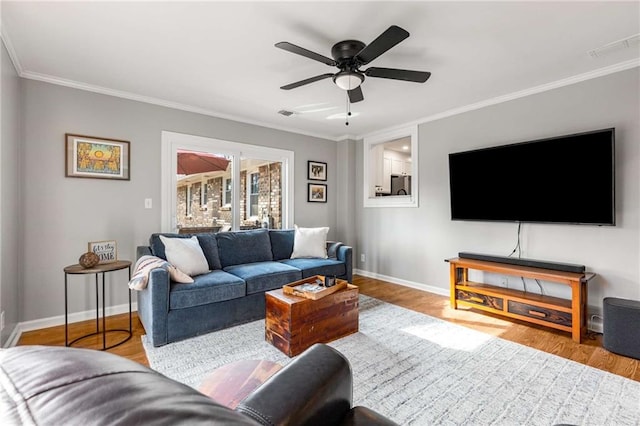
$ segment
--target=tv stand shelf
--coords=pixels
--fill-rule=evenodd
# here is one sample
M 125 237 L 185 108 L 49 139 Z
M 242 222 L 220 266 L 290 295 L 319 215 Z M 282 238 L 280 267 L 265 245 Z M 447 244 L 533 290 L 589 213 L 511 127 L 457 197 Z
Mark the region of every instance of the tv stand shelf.
M 456 309 L 461 305 L 565 331 L 570 332 L 574 341 L 581 343 L 581 337 L 586 333 L 587 321 L 587 283 L 596 274 L 566 272 L 540 268 L 461 258 L 447 259 L 450 264 L 450 282 L 451 288 L 450 299 L 451 307 Z M 480 283 L 469 281 L 468 274 L 469 269 L 560 283 L 571 287 L 572 295 L 570 300 Z

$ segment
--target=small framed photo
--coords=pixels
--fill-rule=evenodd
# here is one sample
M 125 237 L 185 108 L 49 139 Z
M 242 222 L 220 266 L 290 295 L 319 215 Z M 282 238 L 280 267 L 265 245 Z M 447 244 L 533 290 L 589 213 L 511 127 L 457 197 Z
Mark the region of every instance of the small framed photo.
M 327 184 L 320 184 L 308 183 L 308 202 L 316 202 L 327 203 Z
M 327 163 L 321 162 L 312 161 L 308 161 L 308 180 L 327 181 Z
M 130 145 L 129 141 L 71 134 L 65 134 L 65 172 L 67 177 L 92 178 L 122 180 L 130 180 L 130 158 L 129 151 Z
M 109 240 L 105 241 L 88 242 L 88 251 L 92 252 L 98 255 L 99 259 L 100 259 L 99 264 L 111 263 L 117 261 L 117 245 L 115 240 Z

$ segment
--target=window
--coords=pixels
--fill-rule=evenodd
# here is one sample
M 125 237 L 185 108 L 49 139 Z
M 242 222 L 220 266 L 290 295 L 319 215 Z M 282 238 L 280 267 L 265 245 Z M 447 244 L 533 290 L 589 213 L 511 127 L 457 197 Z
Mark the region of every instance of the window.
M 223 204 L 224 206 L 231 205 L 232 183 L 232 179 L 230 178 L 225 178 L 224 181 L 224 185 Z
M 162 131 L 162 178 L 161 199 L 163 232 L 177 232 L 182 227 L 188 227 L 190 232 L 197 232 L 192 228 L 203 228 L 210 232 L 225 229 L 237 230 L 258 227 L 281 229 L 293 227 L 293 175 L 294 155 L 292 151 L 238 143 L 203 137 Z M 204 166 L 205 170 L 195 168 L 190 170 L 181 159 L 194 154 L 209 163 L 216 163 L 217 167 Z M 199 201 L 208 208 L 191 209 L 192 203 Z M 200 189 L 191 185 L 200 185 Z M 184 201 L 186 207 L 180 207 Z
M 186 216 L 190 216 L 192 213 L 192 205 L 191 207 L 192 197 L 191 187 L 192 186 L 188 185 L 185 188 L 185 205 L 186 203 L 185 214 Z
M 364 169 L 363 180 L 364 207 L 418 207 L 418 134 L 417 125 L 412 127 L 366 136 L 363 142 L 363 171 Z
M 251 173 L 249 181 L 249 205 L 248 212 L 250 217 L 254 217 L 258 216 L 259 202 L 259 180 L 260 176 L 259 173 Z
M 201 198 L 201 207 L 206 207 L 208 202 L 208 185 L 207 181 L 203 181 L 202 183 Z

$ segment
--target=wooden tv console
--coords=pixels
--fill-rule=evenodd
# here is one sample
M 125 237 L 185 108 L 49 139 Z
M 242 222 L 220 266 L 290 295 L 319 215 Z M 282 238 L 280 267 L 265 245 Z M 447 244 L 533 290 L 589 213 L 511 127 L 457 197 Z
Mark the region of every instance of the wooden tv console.
M 587 324 L 587 283 L 596 274 L 566 272 L 540 268 L 461 258 L 447 259 L 450 264 L 450 306 L 456 310 L 459 306 L 466 306 L 521 320 L 570 332 L 574 341 L 581 343 L 581 336 L 585 335 Z M 571 287 L 572 293 L 571 300 L 469 281 L 468 274 L 469 269 L 560 283 Z

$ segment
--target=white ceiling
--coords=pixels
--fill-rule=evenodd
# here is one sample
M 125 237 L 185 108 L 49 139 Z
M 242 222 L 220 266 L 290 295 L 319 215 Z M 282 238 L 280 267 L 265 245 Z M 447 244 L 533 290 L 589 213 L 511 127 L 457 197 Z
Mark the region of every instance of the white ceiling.
M 39 2 L 2 0 L 2 33 L 21 76 L 147 101 L 268 126 L 332 138 L 365 134 L 503 99 L 639 65 L 640 49 L 637 43 L 593 59 L 587 51 L 640 33 L 640 2 L 318 2 Z M 370 66 L 412 69 L 432 72 L 431 78 L 423 84 L 367 77 L 362 86 L 365 100 L 352 105 L 353 115 L 347 128 L 343 119 L 326 119 L 331 115 L 345 113 L 346 94 L 328 79 L 288 91 L 278 89 L 283 85 L 338 69 L 273 47 L 276 42 L 287 41 L 329 57 L 332 44 L 352 38 L 369 43 L 393 23 L 407 30 L 411 36 L 372 62 Z M 277 113 L 282 109 L 299 112 L 287 118 Z

